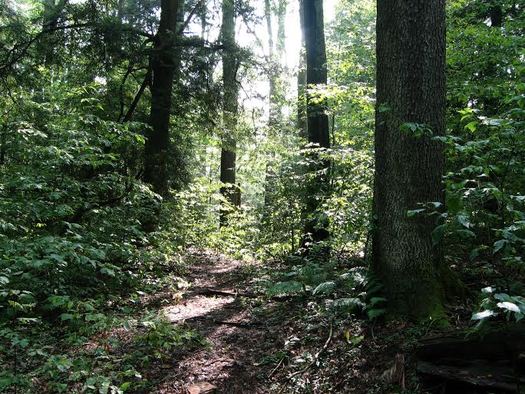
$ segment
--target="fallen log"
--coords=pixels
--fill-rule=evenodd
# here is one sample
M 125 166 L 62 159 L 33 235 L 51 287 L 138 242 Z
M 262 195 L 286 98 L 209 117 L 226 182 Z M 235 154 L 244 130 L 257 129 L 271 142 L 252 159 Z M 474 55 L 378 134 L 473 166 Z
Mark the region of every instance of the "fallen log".
M 492 329 L 481 333 L 476 333 L 460 331 L 421 340 L 415 350 L 416 369 L 422 380 L 434 385 L 441 382 L 446 389 L 440 388 L 440 393 L 457 393 L 460 387 L 470 387 L 477 393 L 489 392 L 494 393 L 521 393 L 525 386 L 525 326 L 517 324 Z

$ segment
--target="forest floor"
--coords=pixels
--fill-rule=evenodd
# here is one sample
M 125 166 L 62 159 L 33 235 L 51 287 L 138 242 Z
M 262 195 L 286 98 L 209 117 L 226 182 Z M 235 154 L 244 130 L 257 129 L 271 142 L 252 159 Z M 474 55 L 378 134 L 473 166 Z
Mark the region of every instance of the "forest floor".
M 153 393 L 290 393 L 299 392 L 328 393 L 371 393 L 400 392 L 391 385 L 388 392 L 380 377 L 391 366 L 399 349 L 401 338 L 399 325 L 393 324 L 376 330 L 366 321 L 349 318 L 335 323 L 319 303 L 305 297 L 266 297 L 257 283 L 264 277 L 271 278 L 260 264 L 240 262 L 210 251 L 193 251 L 190 255 L 189 271 L 185 279 L 191 284 L 179 297 L 165 293 L 165 299 L 174 301 L 162 307 L 162 312 L 174 325 L 183 325 L 197 331 L 205 339 L 205 345 L 197 349 L 182 349 L 173 354 L 167 365 L 151 372 L 153 380 L 159 382 Z

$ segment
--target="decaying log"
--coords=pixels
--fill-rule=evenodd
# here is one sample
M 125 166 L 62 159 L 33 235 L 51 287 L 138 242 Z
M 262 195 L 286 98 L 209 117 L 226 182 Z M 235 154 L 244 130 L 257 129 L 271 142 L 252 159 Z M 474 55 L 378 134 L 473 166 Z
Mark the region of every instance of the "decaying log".
M 445 383 L 450 393 L 456 392 L 454 386 L 458 384 L 471 387 L 480 393 L 488 391 L 495 393 L 522 393 L 525 388 L 525 325 L 516 324 L 492 329 L 483 333 L 455 332 L 421 340 L 416 348 L 415 355 L 417 372 L 422 376 L 423 380 L 428 379 L 434 384 L 440 381 Z

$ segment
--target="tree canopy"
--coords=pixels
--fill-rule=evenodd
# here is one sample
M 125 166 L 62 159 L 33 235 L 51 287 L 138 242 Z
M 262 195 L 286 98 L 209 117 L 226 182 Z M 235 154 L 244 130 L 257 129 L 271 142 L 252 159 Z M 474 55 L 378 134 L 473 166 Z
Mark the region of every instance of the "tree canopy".
M 306 393 L 469 392 L 518 392 L 524 383 L 525 249 L 525 4 L 514 0 L 41 0 L 0 0 L 0 365 L 0 392 L 18 393 L 273 392 Z

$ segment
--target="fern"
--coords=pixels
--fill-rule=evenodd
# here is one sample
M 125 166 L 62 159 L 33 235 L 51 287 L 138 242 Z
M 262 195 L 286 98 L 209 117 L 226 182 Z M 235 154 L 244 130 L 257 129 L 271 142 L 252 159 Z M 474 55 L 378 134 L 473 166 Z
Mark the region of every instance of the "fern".
M 291 294 L 298 293 L 303 291 L 303 283 L 296 281 L 285 281 L 283 282 L 279 282 L 268 288 L 266 292 L 268 296 L 286 295 Z
M 325 295 L 331 294 L 335 291 L 337 286 L 336 282 L 332 281 L 327 281 L 329 282 L 324 282 L 320 284 L 313 290 L 312 294 L 314 295 L 323 294 L 327 294 Z

